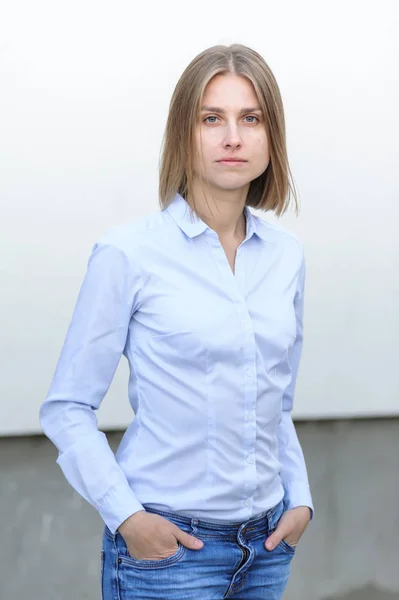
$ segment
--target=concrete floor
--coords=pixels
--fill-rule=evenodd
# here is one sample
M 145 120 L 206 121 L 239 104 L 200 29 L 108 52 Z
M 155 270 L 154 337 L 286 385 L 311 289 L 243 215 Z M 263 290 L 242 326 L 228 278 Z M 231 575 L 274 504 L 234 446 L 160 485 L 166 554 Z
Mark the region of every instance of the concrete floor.
M 297 423 L 297 429 L 307 460 L 316 509 L 315 519 L 302 539 L 293 563 L 290 583 L 284 600 L 399 600 L 399 419 L 382 420 Z M 2 529 L 0 552 L 0 600 L 97 600 L 101 598 L 99 573 L 102 522 L 96 511 L 78 496 L 67 483 L 55 462 L 57 451 L 45 437 L 0 438 L 0 505 Z M 120 432 L 107 434 L 114 451 L 121 436 Z

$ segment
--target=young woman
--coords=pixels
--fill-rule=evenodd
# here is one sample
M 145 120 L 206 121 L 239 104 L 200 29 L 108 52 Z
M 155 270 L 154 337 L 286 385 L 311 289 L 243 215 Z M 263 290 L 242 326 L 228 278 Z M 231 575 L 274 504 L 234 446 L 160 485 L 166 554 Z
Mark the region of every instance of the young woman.
M 294 235 L 255 216 L 248 207 L 282 214 L 287 208 L 292 187 L 286 149 L 284 114 L 280 92 L 272 72 L 259 54 L 243 45 L 210 47 L 192 60 L 180 78 L 173 95 L 167 123 L 160 174 L 160 212 L 109 229 L 95 242 L 51 386 L 40 415 L 43 430 L 59 449 L 58 463 L 72 486 L 97 509 L 105 523 L 102 553 L 102 591 L 104 600 L 164 600 L 281 599 L 296 546 L 311 517 L 313 509 L 304 459 L 291 416 L 295 383 L 301 353 L 305 270 L 302 246 Z M 104 434 L 98 430 L 95 413 L 108 389 L 123 353 L 130 365 L 129 398 L 135 415 L 114 457 Z

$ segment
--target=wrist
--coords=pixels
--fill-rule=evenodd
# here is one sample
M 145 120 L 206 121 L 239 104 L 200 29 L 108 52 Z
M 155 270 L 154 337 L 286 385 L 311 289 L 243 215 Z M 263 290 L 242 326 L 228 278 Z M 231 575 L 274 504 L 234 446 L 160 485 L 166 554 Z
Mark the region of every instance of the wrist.
M 295 508 L 295 510 L 299 513 L 305 517 L 306 517 L 310 522 L 312 513 L 310 507 L 302 505 Z
M 137 520 L 137 515 L 140 515 L 140 513 L 144 513 L 147 511 L 143 510 L 139 510 L 132 514 L 126 519 L 122 522 L 118 528 L 118 530 L 122 535 L 123 537 L 123 531 L 127 529 L 133 522 Z

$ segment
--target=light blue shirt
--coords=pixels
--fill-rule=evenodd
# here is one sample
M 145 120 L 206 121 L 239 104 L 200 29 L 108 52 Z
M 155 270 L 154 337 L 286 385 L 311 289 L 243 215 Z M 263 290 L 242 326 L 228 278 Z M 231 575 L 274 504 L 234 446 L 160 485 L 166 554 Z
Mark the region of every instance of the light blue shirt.
M 124 520 L 145 505 L 185 515 L 210 520 L 243 522 L 273 507 L 284 497 L 286 510 L 303 504 L 313 509 L 305 463 L 291 416 L 295 384 L 302 347 L 305 266 L 302 246 L 294 235 L 257 217 L 246 207 L 246 237 L 237 250 L 234 275 L 216 232 L 198 218 L 192 219 L 186 201 L 178 194 L 170 206 L 149 216 L 109 228 L 94 245 L 51 385 L 40 411 L 42 429 L 59 449 L 58 463 L 71 486 L 95 507 L 113 534 Z M 103 432 L 98 431 L 96 413 L 110 385 L 123 353 L 131 367 L 127 393 L 135 416 L 126 431 L 115 456 Z

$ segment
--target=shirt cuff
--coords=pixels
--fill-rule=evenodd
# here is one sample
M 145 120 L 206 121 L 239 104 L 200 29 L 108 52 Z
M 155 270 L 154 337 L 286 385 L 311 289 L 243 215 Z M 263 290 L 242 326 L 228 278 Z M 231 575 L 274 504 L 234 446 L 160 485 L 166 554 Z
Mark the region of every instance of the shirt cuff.
M 286 511 L 301 506 L 305 506 L 309 508 L 311 513 L 310 520 L 312 520 L 314 515 L 314 508 L 310 490 L 309 486 L 307 482 L 296 482 L 289 485 L 285 485 L 284 507 Z
M 145 510 L 132 490 L 126 490 L 126 487 L 122 492 L 120 488 L 112 488 L 102 500 L 101 504 L 96 507 L 103 520 L 112 534 L 115 534 L 119 526 L 129 517 L 133 514 L 141 510 Z

